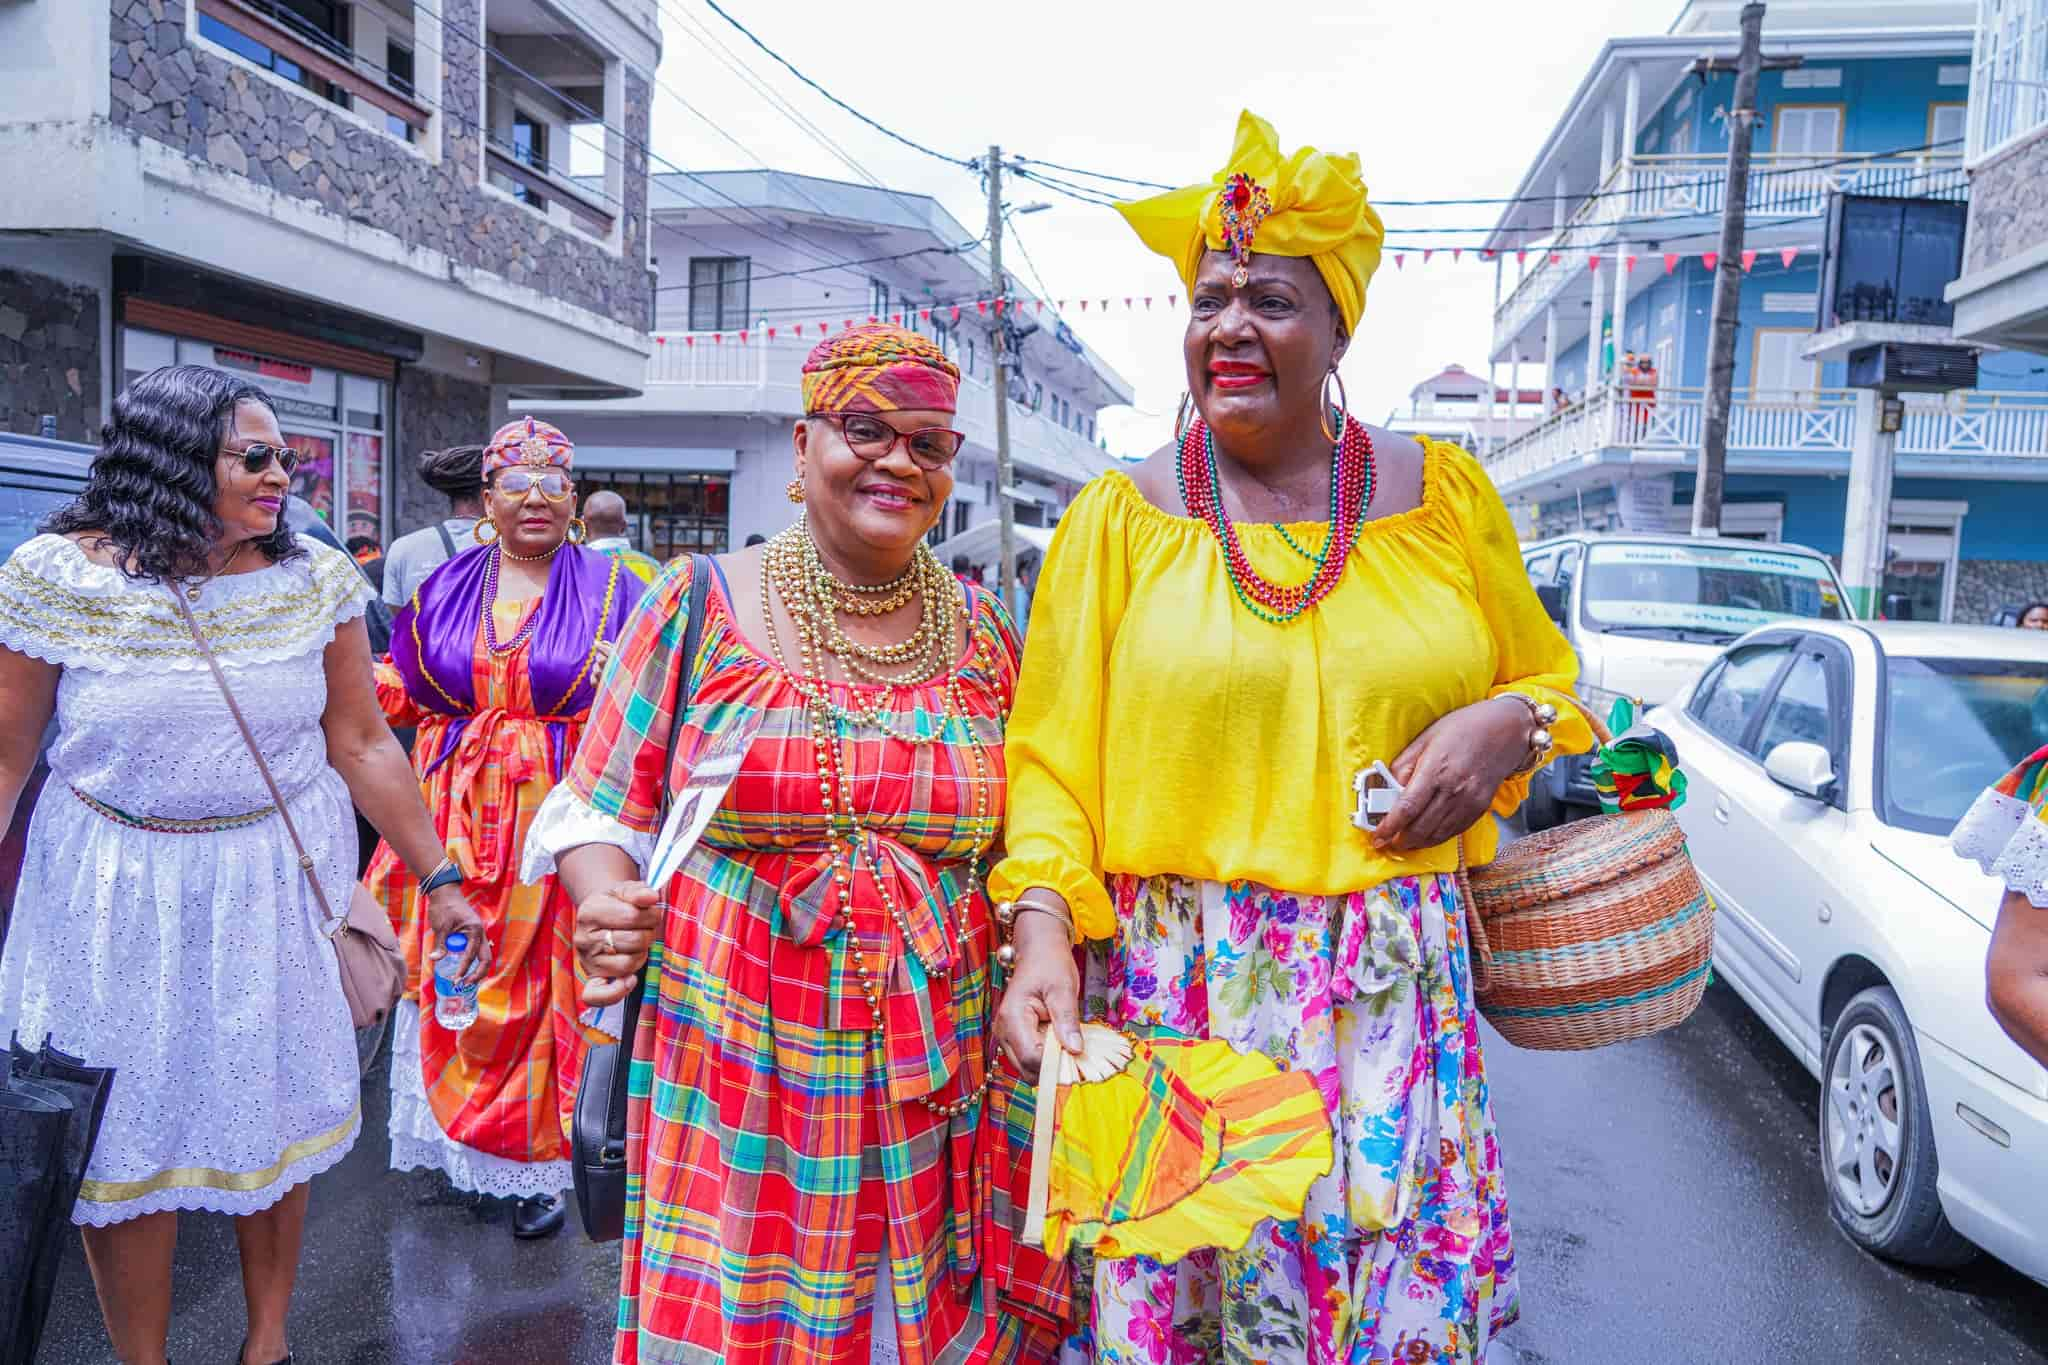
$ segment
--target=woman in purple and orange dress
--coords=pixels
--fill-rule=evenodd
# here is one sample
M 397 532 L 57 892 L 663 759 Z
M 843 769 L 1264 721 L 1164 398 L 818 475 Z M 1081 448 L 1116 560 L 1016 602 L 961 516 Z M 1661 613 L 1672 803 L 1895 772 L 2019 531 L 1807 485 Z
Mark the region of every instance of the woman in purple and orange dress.
M 582 548 L 574 517 L 573 447 L 559 429 L 527 417 L 498 431 L 482 458 L 484 514 L 473 529 L 477 545 L 436 568 L 394 618 L 392 654 L 377 670 L 378 693 L 392 725 L 418 727 L 413 756 L 428 804 L 492 942 L 491 970 L 479 990 L 479 1018 L 457 1033 L 434 1018 L 431 964 L 438 951 L 417 911 L 417 882 L 386 846 L 380 848 L 366 879 L 397 925 L 408 963 L 408 987 L 394 1026 L 390 1131 L 393 1169 L 438 1169 L 460 1190 L 517 1200 L 511 1231 L 524 1239 L 559 1229 L 571 1176 L 566 1137 L 585 1038 L 571 936 L 573 908 L 554 879 L 523 886 L 517 873 L 528 828 L 574 752 L 611 647 L 644 588 L 619 560 Z

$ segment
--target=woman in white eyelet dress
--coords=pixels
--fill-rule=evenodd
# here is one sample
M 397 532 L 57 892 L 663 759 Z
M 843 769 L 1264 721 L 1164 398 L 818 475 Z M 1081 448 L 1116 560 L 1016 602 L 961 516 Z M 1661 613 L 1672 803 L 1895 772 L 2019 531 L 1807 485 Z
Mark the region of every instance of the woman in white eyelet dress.
M 118 397 L 86 493 L 31 539 L 0 568 L 0 822 L 13 810 L 49 716 L 57 722 L 0 963 L 0 1029 L 116 1069 L 103 1124 L 75 1209 L 115 1353 L 127 1365 L 160 1365 L 168 1328 L 176 1210 L 236 1215 L 249 1317 L 242 1359 L 250 1365 L 291 1360 L 285 1329 L 309 1180 L 347 1154 L 361 1126 L 356 1039 L 322 916 L 264 782 L 172 595 L 183 592 L 210 642 L 336 911 L 344 910 L 358 867 L 353 802 L 427 873 L 442 851 L 405 759 L 376 707 L 363 614 L 371 590 L 348 558 L 279 524 L 290 458 L 261 391 L 202 367 L 168 367 L 137 380 Z M 436 895 L 435 917 L 481 926 L 453 887 Z M 114 565 L 148 566 L 148 555 L 178 568 L 132 576 Z

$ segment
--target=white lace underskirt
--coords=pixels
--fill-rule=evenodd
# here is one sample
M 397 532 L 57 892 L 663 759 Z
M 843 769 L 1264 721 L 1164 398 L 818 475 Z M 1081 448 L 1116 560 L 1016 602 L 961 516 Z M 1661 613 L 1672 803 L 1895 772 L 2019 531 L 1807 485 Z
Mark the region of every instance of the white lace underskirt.
M 391 1103 L 388 1129 L 391 1142 L 391 1170 L 400 1171 L 424 1169 L 441 1171 L 455 1188 L 476 1194 L 515 1199 L 560 1194 L 572 1185 L 572 1164 L 568 1161 L 527 1162 L 480 1152 L 447 1136 L 425 1095 L 420 1046 L 420 1009 L 416 1001 L 402 1000 L 395 1011 L 391 1061 Z
M 1980 795 L 1956 826 L 1950 841 L 1956 854 L 1974 861 L 1983 871 L 2002 880 L 2009 889 L 2022 895 L 2036 908 L 2048 908 L 2048 828 L 2026 802 L 1991 789 Z
M 657 837 L 636 830 L 600 812 L 581 799 L 565 781 L 552 788 L 534 819 L 524 840 L 520 876 L 529 885 L 555 873 L 557 857 L 571 849 L 591 844 L 605 844 L 621 848 L 643 872 L 653 855 Z

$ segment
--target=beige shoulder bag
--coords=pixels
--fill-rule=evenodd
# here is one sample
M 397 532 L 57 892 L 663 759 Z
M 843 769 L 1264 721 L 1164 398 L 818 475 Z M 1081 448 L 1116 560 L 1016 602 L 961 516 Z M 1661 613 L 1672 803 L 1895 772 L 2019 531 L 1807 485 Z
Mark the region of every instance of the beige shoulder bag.
M 336 954 L 341 984 L 355 1029 L 380 1025 L 402 994 L 406 976 L 405 962 L 385 910 L 359 881 L 354 885 L 346 916 L 337 914 L 318 879 L 312 858 L 308 853 L 275 780 L 236 701 L 218 661 L 183 595 L 173 588 L 169 592 L 212 675 L 282 821 L 323 920 L 322 931 Z

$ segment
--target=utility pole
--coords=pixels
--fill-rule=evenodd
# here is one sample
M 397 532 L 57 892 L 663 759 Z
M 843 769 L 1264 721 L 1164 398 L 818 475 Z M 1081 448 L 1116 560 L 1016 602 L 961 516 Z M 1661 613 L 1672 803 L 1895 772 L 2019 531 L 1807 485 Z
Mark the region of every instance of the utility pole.
M 998 589 L 1002 603 L 1014 614 L 1017 610 L 1015 533 L 1008 423 L 1008 361 L 1004 347 L 1005 331 L 1003 313 L 1006 294 L 1002 264 L 1001 148 L 996 145 L 990 146 L 985 169 L 988 193 L 988 235 L 992 294 L 997 303 L 991 340 L 996 458 L 996 487 L 1000 541 L 1000 575 Z
M 1761 58 L 1761 31 L 1766 5 L 1754 2 L 1745 5 L 1740 14 L 1741 36 L 1733 103 L 1728 122 L 1729 139 L 1720 243 L 1711 318 L 1709 355 L 1702 446 L 1694 494 L 1692 532 L 1695 536 L 1719 535 L 1740 295 L 1743 278 L 1741 258 L 1745 236 L 1747 191 Z

